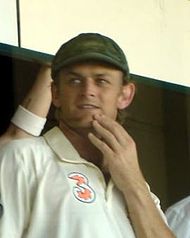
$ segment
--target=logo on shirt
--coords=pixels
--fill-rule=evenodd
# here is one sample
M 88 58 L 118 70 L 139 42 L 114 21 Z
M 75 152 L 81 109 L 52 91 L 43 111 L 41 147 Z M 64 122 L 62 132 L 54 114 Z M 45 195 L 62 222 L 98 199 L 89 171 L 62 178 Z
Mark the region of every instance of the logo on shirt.
M 68 175 L 68 178 L 74 180 L 76 184 L 77 185 L 73 187 L 73 193 L 76 199 L 77 198 L 79 201 L 87 203 L 92 203 L 95 199 L 95 193 L 94 191 L 89 184 L 88 178 L 84 175 L 80 173 L 76 172 L 73 172 Z

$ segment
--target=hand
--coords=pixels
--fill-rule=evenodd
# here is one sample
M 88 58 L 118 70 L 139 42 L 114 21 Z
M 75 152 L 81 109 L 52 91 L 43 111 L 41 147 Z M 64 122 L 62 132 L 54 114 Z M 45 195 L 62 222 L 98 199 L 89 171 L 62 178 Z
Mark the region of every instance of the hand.
M 95 131 L 96 135 L 92 133 L 89 133 L 89 140 L 102 152 L 103 156 L 103 161 L 104 165 L 108 169 L 111 176 L 114 182 L 118 188 L 124 193 L 138 182 L 143 183 L 144 187 L 145 182 L 139 167 L 136 146 L 135 142 L 122 126 L 115 121 L 103 115 L 95 115 L 93 120 L 92 125 Z
M 158 238 L 162 237 L 173 238 L 175 237 L 170 230 L 161 216 L 159 211 L 154 202 L 149 191 L 146 183 L 139 167 L 136 146 L 135 142 L 122 126 L 115 121 L 105 116 L 95 115 L 92 124 L 96 134 L 89 133 L 89 140 L 102 152 L 104 163 L 107 167 L 112 178 L 112 179 L 117 187 L 123 194 L 126 202 L 128 213 L 136 235 L 136 237 L 141 238 L 153 237 Z

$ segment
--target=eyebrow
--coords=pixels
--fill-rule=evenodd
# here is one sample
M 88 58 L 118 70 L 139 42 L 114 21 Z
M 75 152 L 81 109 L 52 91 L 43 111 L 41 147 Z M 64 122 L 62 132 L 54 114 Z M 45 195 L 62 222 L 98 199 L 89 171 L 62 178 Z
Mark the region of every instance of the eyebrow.
M 67 75 L 71 75 L 79 77 L 84 78 L 85 76 L 81 74 L 74 71 L 67 71 L 66 73 Z M 91 76 L 96 77 L 102 77 L 103 76 L 110 77 L 110 74 L 106 73 L 96 73 Z
M 67 75 L 71 75 L 79 77 L 84 77 L 82 75 L 76 72 L 72 71 L 67 71 L 66 73 Z

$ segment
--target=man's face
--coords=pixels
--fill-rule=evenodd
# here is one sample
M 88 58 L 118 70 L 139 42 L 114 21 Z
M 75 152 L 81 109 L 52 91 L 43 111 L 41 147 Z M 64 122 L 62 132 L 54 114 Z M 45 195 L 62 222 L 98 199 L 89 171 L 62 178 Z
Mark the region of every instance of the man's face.
M 87 128 L 91 127 L 91 123 L 93 118 L 93 115 L 98 114 L 103 114 L 113 119 L 116 119 L 118 107 L 118 103 L 122 96 L 122 92 L 123 84 L 122 86 L 123 74 L 121 71 L 102 64 L 96 63 L 83 63 L 79 64 L 76 64 L 62 70 L 59 75 L 59 82 L 57 86 L 54 86 L 53 95 L 53 99 L 54 105 L 60 109 L 60 120 L 72 128 Z

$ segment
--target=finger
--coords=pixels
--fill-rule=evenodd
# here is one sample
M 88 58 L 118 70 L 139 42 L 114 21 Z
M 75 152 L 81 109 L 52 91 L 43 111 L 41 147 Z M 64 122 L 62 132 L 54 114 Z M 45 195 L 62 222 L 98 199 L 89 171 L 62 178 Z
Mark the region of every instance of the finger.
M 103 141 L 113 150 L 116 152 L 117 151 L 120 149 L 120 144 L 119 144 L 117 139 L 116 138 L 113 134 L 114 133 L 112 133 L 101 125 L 100 125 L 98 121 L 94 120 L 92 123 L 93 127 L 97 134 L 101 139 Z
M 110 118 L 107 117 L 103 115 L 102 116 L 98 115 L 95 115 L 95 120 L 97 120 L 101 126 L 105 128 L 112 134 L 113 134 L 119 143 L 124 146 L 125 144 L 126 146 L 127 139 L 128 141 L 131 137 L 130 136 L 124 128 L 118 123 Z
M 89 133 L 88 136 L 89 139 L 94 146 L 101 151 L 103 155 L 107 154 L 107 155 L 112 153 L 112 151 L 110 147 L 103 141 L 94 135 L 93 133 Z

